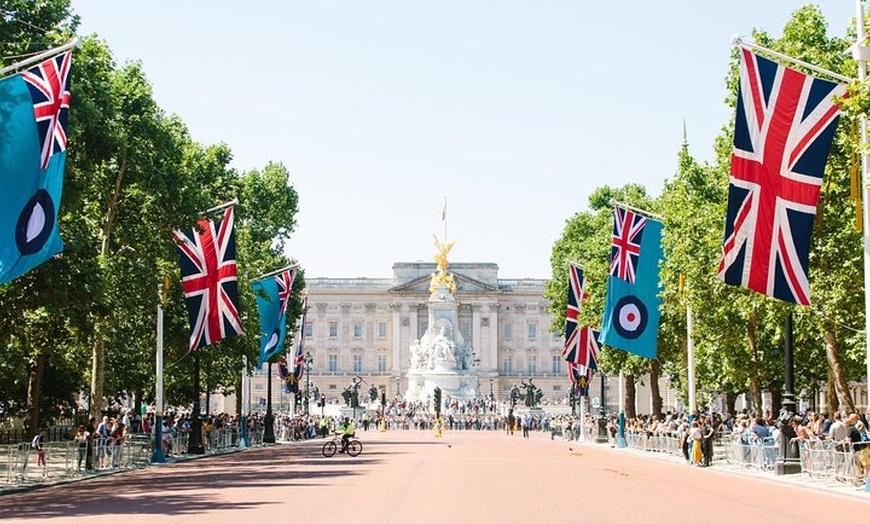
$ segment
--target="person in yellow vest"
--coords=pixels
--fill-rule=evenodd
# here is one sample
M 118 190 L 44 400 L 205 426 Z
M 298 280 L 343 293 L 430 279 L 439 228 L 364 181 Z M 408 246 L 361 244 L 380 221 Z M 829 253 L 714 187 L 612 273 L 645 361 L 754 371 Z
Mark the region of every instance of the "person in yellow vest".
M 329 428 L 329 419 L 325 416 L 321 418 L 320 423 L 320 434 L 322 438 L 326 438 L 328 436 Z
M 342 441 L 342 446 L 340 452 L 343 453 L 347 450 L 349 439 L 355 436 L 355 429 L 352 421 L 347 417 L 345 417 L 343 422 L 339 426 L 338 430 L 341 432 L 342 436 L 341 443 Z

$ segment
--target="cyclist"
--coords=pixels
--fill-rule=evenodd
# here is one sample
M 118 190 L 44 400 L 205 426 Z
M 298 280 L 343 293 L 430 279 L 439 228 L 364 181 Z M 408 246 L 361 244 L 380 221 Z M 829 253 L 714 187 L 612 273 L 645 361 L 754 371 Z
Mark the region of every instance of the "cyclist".
M 342 444 L 340 452 L 345 453 L 347 449 L 349 440 L 355 435 L 355 431 L 354 426 L 349 417 L 345 417 L 343 422 L 339 424 L 338 430 L 341 432 L 342 436 L 341 440 Z

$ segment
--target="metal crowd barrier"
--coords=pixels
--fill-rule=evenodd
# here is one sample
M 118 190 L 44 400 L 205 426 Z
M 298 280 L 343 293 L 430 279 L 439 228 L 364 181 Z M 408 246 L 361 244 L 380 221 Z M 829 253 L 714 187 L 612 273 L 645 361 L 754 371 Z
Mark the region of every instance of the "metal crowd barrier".
M 867 473 L 859 466 L 858 453 L 854 449 L 851 442 L 834 442 L 829 440 L 812 439 L 801 442 L 799 448 L 801 467 L 802 472 L 813 478 L 831 478 L 837 481 L 858 484 L 864 483 Z
M 117 444 L 102 438 L 96 438 L 81 444 L 74 441 L 46 442 L 42 451 L 34 450 L 29 442 L 7 446 L 3 465 L 5 469 L 4 481 L 9 484 L 20 483 L 37 482 L 49 479 L 59 479 L 101 471 L 131 469 L 144 467 L 150 464 L 151 460 L 153 441 L 151 435 L 135 434 L 125 435 L 123 442 Z
M 680 440 L 676 436 L 661 434 L 649 434 L 645 431 L 630 431 L 626 430 L 626 445 L 632 448 L 651 452 L 664 453 L 678 457 L 684 457 L 680 447 Z
M 742 439 L 728 442 L 725 444 L 726 454 L 726 460 L 729 464 L 742 466 L 765 471 L 772 471 L 775 467 L 776 462 L 779 455 L 779 445 L 771 436 L 763 439 L 754 439 L 748 443 Z

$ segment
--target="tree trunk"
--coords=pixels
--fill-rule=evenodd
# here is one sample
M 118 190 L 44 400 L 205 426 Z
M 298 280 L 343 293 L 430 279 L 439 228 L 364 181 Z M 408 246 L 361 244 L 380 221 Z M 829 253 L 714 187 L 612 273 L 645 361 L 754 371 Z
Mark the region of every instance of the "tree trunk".
M 650 372 L 650 386 L 652 405 L 652 415 L 659 418 L 662 416 L 663 402 L 659 386 L 660 366 L 658 359 L 654 359 L 651 361 Z
M 824 337 L 826 353 L 834 384 L 838 404 L 851 413 L 855 411 L 854 403 L 849 390 L 848 383 L 839 353 L 839 345 L 836 335 L 833 331 L 827 330 Z
M 763 408 L 762 403 L 762 392 L 759 375 L 759 358 L 756 337 L 757 318 L 755 313 L 753 312 L 748 320 L 747 327 L 748 342 L 750 347 L 750 382 L 751 394 L 753 398 L 752 410 L 756 417 L 761 416 Z
M 735 405 L 738 398 L 737 394 L 733 392 L 727 392 L 725 395 L 726 413 L 730 413 L 736 415 Z
M 105 331 L 104 326 L 106 319 L 100 315 L 95 321 L 95 338 L 92 355 L 92 371 L 89 413 L 91 417 L 100 419 L 103 406 L 103 396 L 105 365 L 105 342 L 104 337 Z M 122 183 L 128 163 L 127 152 L 125 148 L 120 154 L 121 160 L 116 177 L 114 187 L 107 206 L 106 218 L 101 229 L 101 241 L 100 258 L 101 264 L 105 264 L 110 252 L 110 240 L 122 187 Z
M 89 416 L 99 420 L 102 418 L 103 399 L 104 376 L 105 358 L 105 341 L 103 337 L 103 324 L 105 321 L 101 316 L 95 320 L 95 338 L 93 343 L 92 358 L 92 365 L 91 388 L 89 400 Z
M 771 395 L 771 408 L 770 412 L 771 416 L 777 418 L 782 404 L 782 391 L 774 389 L 770 391 Z
M 824 401 L 825 408 L 832 417 L 833 413 L 839 409 L 839 405 L 838 398 L 835 392 L 836 388 L 833 373 L 829 366 L 828 370 L 827 387 L 824 393 L 825 403 Z
M 41 389 L 47 357 L 45 353 L 39 353 L 32 364 L 28 378 L 27 393 L 27 417 L 25 423 L 25 428 L 28 437 L 35 435 L 38 430 L 39 426 L 41 395 Z
M 636 391 L 634 375 L 624 375 L 625 383 L 624 387 L 625 389 L 625 414 L 627 419 L 636 418 Z

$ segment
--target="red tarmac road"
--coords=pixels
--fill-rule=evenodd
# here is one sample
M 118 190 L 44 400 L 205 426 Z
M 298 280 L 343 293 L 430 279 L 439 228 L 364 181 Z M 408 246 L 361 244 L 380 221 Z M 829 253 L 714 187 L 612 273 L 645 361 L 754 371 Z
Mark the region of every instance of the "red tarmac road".
M 716 467 L 705 469 L 598 446 L 551 441 L 547 433 L 533 433 L 529 439 L 497 432 L 448 432 L 439 440 L 429 432 L 405 431 L 381 433 L 359 431 L 365 449 L 357 459 L 341 455 L 328 459 L 320 455 L 321 440 L 245 451 L 101 477 L 27 493 L 0 497 L 0 521 L 151 523 L 218 523 L 257 524 L 290 522 L 335 524 L 362 523 L 654 523 L 762 523 L 863 522 L 870 509 L 870 493 L 839 494 L 803 487 L 795 482 L 787 483 L 724 472 Z

